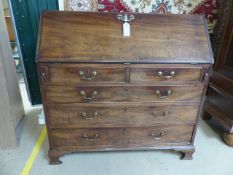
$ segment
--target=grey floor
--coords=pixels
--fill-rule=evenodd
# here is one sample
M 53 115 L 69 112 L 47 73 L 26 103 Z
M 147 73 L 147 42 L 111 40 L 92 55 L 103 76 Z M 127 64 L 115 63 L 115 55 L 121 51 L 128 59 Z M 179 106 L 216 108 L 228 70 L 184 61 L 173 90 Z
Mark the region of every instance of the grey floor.
M 48 140 L 46 139 L 42 146 L 29 174 L 32 175 L 153 175 L 209 175 L 233 175 L 233 148 L 226 146 L 222 141 L 220 137 L 222 133 L 218 130 L 215 131 L 205 122 L 201 120 L 198 128 L 195 142 L 196 150 L 193 161 L 181 161 L 178 153 L 171 151 L 141 151 L 121 152 L 89 153 L 78 153 L 65 156 L 61 158 L 63 164 L 54 166 L 48 165 L 47 150 L 48 152 Z M 43 126 L 37 124 L 37 116 L 41 111 L 41 107 L 31 107 L 26 97 L 25 85 L 22 82 L 20 85 L 22 93 L 26 114 L 18 130 L 19 132 L 19 147 L 14 150 L 8 150 L 0 151 L 0 175 L 19 175 L 21 172 L 34 146 L 39 135 L 42 130 Z

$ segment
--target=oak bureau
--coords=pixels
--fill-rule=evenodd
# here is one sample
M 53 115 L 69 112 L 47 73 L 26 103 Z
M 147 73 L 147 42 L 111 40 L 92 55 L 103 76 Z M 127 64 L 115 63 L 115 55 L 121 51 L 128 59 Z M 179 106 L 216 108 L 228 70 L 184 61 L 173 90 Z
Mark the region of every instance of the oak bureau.
M 182 152 L 182 159 L 191 159 L 194 151 L 194 140 L 198 117 L 200 113 L 209 79 L 209 75 L 213 61 L 209 39 L 204 17 L 196 15 L 166 15 L 144 14 L 115 14 L 111 13 L 63 12 L 54 11 L 50 12 L 44 12 L 41 18 L 40 33 L 38 42 L 37 61 L 38 74 L 46 120 L 50 149 L 48 154 L 51 164 L 61 164 L 59 157 L 67 153 L 87 151 L 136 150 L 163 149 L 170 149 Z M 130 27 L 130 36 L 123 36 L 123 26 L 126 22 Z

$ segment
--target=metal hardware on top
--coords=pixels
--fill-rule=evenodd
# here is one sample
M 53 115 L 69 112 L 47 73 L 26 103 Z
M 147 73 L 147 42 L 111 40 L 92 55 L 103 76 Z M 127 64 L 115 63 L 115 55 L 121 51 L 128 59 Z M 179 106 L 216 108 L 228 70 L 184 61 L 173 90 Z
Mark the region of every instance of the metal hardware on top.
M 172 71 L 170 73 L 167 71 L 158 71 L 157 74 L 157 76 L 162 77 L 166 79 L 170 79 L 174 77 L 175 73 L 176 72 Z
M 164 99 L 168 96 L 172 94 L 172 90 L 166 90 L 164 91 L 156 90 L 156 93 L 160 99 Z
M 130 37 L 131 33 L 130 35 L 131 31 L 129 22 L 134 19 L 134 16 L 133 15 L 123 14 L 118 14 L 117 17 L 118 19 L 124 22 L 123 25 L 123 36 L 128 37 Z
M 166 131 L 156 132 L 157 131 L 153 132 L 149 135 L 155 139 L 161 139 L 161 137 L 165 136 L 167 132 Z
M 87 120 L 91 120 L 96 118 L 98 116 L 98 112 L 94 112 L 93 114 L 88 114 L 93 117 L 89 117 L 86 115 L 89 115 L 85 112 L 80 112 L 80 116 L 81 115 L 83 119 Z
M 97 94 L 98 96 L 98 92 L 97 91 L 93 91 L 90 97 L 87 96 L 85 92 L 86 91 L 80 91 L 80 94 L 84 100 L 90 100 L 94 99 Z
M 99 139 L 99 134 L 98 133 L 94 134 L 96 135 L 90 136 L 86 134 L 83 135 L 82 138 L 83 139 L 87 141 L 95 141 L 98 137 Z
M 117 17 L 118 19 L 124 22 L 129 22 L 134 19 L 135 19 L 134 15 L 122 14 L 118 14 Z
M 96 71 L 92 71 L 92 73 L 88 72 L 84 73 L 84 71 L 80 70 L 79 72 L 79 76 L 80 75 L 82 79 L 87 80 L 91 80 L 95 78 L 97 74 L 97 72 Z

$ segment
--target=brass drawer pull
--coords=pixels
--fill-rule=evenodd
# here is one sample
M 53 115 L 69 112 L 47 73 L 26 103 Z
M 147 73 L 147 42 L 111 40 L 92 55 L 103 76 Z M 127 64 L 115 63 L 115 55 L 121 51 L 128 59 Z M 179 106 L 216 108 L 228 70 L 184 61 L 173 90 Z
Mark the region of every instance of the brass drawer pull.
M 92 73 L 88 71 L 86 72 L 85 72 L 81 70 L 80 72 L 79 70 L 79 74 L 83 80 L 91 80 L 95 78 L 97 74 L 97 72 L 96 71 L 92 71 Z
M 44 82 L 45 80 L 45 73 L 43 71 L 40 76 L 41 81 Z
M 91 136 L 86 134 L 83 135 L 82 138 L 83 139 L 87 141 L 94 141 L 99 138 L 99 134 L 97 132 L 96 134 Z
M 85 92 L 86 91 L 80 91 L 80 93 L 81 97 L 85 100 L 90 100 L 94 99 L 97 94 L 98 96 L 98 92 L 97 91 L 93 91 L 90 97 L 87 96 Z
M 161 139 L 161 137 L 165 136 L 167 132 L 165 131 L 160 131 L 162 132 L 157 133 L 159 132 L 153 132 L 149 135 L 153 138 L 156 139 Z
M 166 90 L 164 91 L 156 90 L 156 96 L 157 94 L 160 99 L 164 99 L 168 96 L 172 94 L 172 90 Z
M 80 112 L 81 117 L 86 120 L 90 120 L 94 119 L 98 116 L 98 112 L 94 112 L 92 115 L 90 112 L 90 117 L 88 117 L 86 112 Z M 91 116 L 92 116 L 92 117 L 91 118 Z
M 165 111 L 161 113 L 163 114 L 159 114 L 155 111 L 153 111 L 153 114 L 155 118 L 162 118 L 166 117 L 169 113 L 169 111 Z
M 157 76 L 167 79 L 170 79 L 174 77 L 175 73 L 174 71 L 169 72 L 167 71 L 158 71 L 157 74 Z

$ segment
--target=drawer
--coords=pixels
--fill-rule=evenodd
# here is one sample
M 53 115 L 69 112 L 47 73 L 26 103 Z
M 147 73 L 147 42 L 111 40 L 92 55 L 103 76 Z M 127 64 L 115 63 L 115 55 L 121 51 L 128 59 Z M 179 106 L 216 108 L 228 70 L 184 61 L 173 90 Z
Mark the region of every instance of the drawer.
M 166 102 L 171 101 L 200 102 L 203 90 L 203 85 L 193 86 L 104 86 L 106 87 L 100 86 L 60 86 L 50 85 L 46 87 L 46 99 L 48 103 L 71 103 L 82 102 L 86 103 L 103 102 Z
M 146 68 L 136 67 L 131 68 L 130 73 L 130 80 L 132 83 L 143 82 L 147 83 L 158 82 L 172 82 L 176 83 L 180 81 L 183 82 L 198 82 L 202 81 L 203 77 L 203 73 L 202 73 L 204 69 L 201 67 L 167 67 L 169 66 L 165 67 L 158 66 L 158 67 L 151 68 L 153 67 Z
M 56 130 L 51 130 L 50 135 L 52 139 L 52 147 L 63 147 L 90 148 L 95 149 L 99 147 L 104 147 L 108 148 L 112 147 L 116 148 L 116 147 L 147 146 L 152 146 L 150 147 L 161 145 L 172 145 L 172 143 L 190 143 L 192 134 L 194 127 L 190 126 L 180 125 L 182 126 L 160 126 L 146 127 L 110 128 L 80 129 L 73 129 L 69 130 L 61 129 L 63 130 L 54 129 Z
M 125 82 L 126 78 L 126 69 L 123 67 L 111 65 L 103 65 L 95 64 L 97 65 L 76 64 L 53 64 L 48 66 L 49 82 L 58 83 L 92 83 L 90 82 L 100 83 L 107 82 L 112 83 L 116 82 L 118 83 Z
M 102 107 L 99 105 L 93 105 L 90 104 L 86 105 L 75 105 L 71 106 L 67 105 L 52 105 L 48 106 L 48 109 L 50 126 L 56 128 L 61 128 L 65 127 L 69 128 L 82 127 L 111 126 L 115 126 L 144 125 L 154 125 L 162 123 L 180 123 L 184 122 L 189 123 L 195 123 L 198 110 L 198 106 L 120 106 L 116 105 L 107 107 Z

